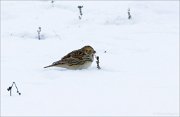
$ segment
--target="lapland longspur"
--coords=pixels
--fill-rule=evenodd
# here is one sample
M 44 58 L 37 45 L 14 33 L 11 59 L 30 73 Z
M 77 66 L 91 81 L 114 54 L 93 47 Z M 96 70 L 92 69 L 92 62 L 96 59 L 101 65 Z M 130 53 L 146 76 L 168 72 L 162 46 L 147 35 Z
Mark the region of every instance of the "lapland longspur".
M 73 51 L 69 53 L 62 58 L 61 59 L 61 60 L 55 62 L 48 66 L 47 66 L 43 68 L 54 67 L 60 67 L 70 69 L 76 70 L 77 69 L 85 69 L 91 66 L 91 65 L 94 60 L 94 56 L 96 52 L 92 47 L 88 45 L 89 46 L 85 46 L 80 49 L 76 50 Z

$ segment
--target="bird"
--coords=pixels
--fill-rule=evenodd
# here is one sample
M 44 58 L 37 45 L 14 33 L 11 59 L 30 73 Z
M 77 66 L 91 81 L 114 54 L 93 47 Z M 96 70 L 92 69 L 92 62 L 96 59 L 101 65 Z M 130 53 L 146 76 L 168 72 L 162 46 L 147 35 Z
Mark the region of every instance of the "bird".
M 77 50 L 75 50 L 69 53 L 63 57 L 59 60 L 55 62 L 54 62 L 50 65 L 48 66 L 43 67 L 45 68 L 54 67 L 58 67 L 74 70 L 86 69 L 86 68 L 90 67 L 94 60 L 94 57 L 96 52 L 91 46 L 87 45 Z

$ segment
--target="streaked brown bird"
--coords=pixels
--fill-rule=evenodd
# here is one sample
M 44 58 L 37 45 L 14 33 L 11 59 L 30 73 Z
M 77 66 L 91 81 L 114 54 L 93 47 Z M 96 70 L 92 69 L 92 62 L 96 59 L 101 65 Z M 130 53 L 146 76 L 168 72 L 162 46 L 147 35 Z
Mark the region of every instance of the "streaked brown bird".
M 43 68 L 54 67 L 60 67 L 74 70 L 79 69 L 85 69 L 91 66 L 91 65 L 94 60 L 94 56 L 96 52 L 91 46 L 88 45 L 81 48 L 82 49 L 75 50 L 69 53 L 62 58 L 61 59 L 61 60 L 55 62 L 48 66 L 47 66 Z

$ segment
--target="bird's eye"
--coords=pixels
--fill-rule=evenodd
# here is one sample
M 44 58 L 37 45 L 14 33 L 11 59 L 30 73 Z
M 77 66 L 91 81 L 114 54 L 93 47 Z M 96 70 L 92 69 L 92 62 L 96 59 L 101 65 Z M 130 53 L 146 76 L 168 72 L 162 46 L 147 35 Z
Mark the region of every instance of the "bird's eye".
M 86 50 L 86 53 L 89 54 L 91 53 L 91 50 Z

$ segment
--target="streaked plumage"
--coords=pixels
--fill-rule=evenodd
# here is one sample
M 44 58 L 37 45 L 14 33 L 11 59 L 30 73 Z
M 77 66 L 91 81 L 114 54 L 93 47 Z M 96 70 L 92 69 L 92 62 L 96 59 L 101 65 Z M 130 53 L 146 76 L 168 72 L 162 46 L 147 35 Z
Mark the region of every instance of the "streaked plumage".
M 54 67 L 60 67 L 70 69 L 85 69 L 89 67 L 92 63 L 94 59 L 94 54 L 97 52 L 90 46 L 84 46 L 83 48 L 76 50 L 73 51 L 69 53 L 62 58 L 61 59 L 61 60 L 55 62 L 48 66 L 47 66 L 43 68 Z

